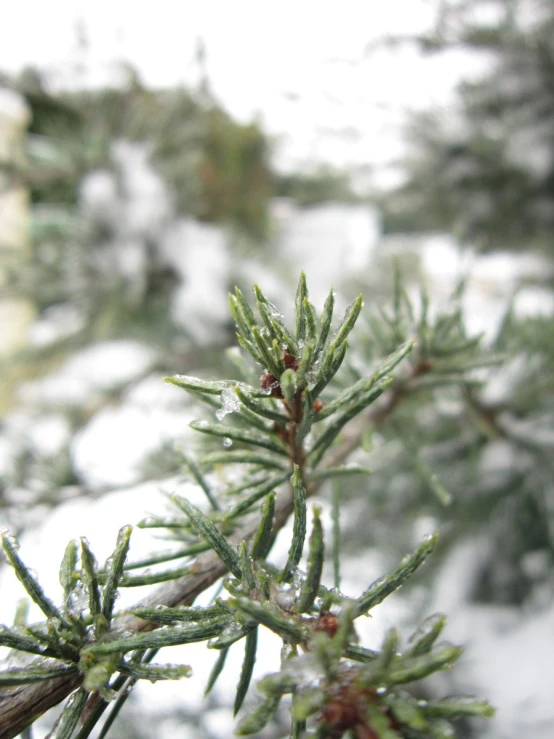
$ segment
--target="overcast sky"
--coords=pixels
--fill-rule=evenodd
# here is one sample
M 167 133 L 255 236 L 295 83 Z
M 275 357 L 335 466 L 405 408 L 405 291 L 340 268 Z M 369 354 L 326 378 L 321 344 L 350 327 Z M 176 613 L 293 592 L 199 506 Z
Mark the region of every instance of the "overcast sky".
M 414 33 L 432 25 L 435 0 L 344 0 L 326 3 L 321 0 L 282 0 L 278 3 L 259 0 L 163 0 L 141 4 L 127 0 L 87 2 L 83 0 L 21 0 L 11 3 L 0 26 L 0 71 L 15 72 L 30 63 L 47 72 L 52 86 L 99 85 L 116 79 L 118 66 L 123 60 L 135 66 L 145 84 L 156 87 L 198 83 L 199 71 L 196 54 L 200 38 L 205 48 L 206 67 L 213 92 L 232 114 L 245 121 L 257 115 L 270 133 L 278 136 L 279 163 L 283 166 L 317 159 L 340 165 L 381 164 L 401 151 L 399 125 L 404 109 L 437 103 L 448 107 L 454 82 L 464 72 L 478 68 L 461 52 L 438 60 L 423 60 L 413 48 L 367 54 L 367 45 L 388 34 Z M 86 38 L 86 45 L 79 44 L 79 37 Z

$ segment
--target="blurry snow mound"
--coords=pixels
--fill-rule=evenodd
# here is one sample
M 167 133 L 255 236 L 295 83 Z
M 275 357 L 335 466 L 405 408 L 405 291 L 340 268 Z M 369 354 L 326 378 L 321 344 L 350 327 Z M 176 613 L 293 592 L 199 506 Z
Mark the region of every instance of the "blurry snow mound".
M 550 658 L 549 649 L 554 637 L 554 606 L 533 614 L 522 615 L 518 609 L 488 605 L 467 605 L 455 611 L 444 606 L 449 614 L 446 636 L 449 640 L 466 645 L 466 651 L 454 669 L 445 676 L 449 692 L 469 693 L 485 697 L 495 706 L 497 713 L 491 721 L 479 725 L 479 736 L 495 739 L 520 739 L 525 736 L 534 739 L 551 739 L 554 722 L 554 704 L 550 690 L 554 680 L 554 664 Z
M 445 297 L 449 294 L 463 267 L 463 257 L 458 243 L 453 237 L 447 234 L 431 234 L 426 237 L 420 246 L 422 271 L 431 290 L 441 297 Z M 443 290 L 446 291 L 444 295 L 440 295 Z
M 85 216 L 94 218 L 98 222 L 114 225 L 120 215 L 119 200 L 116 175 L 108 170 L 93 170 L 85 175 L 79 186 L 80 204 Z
M 112 226 L 115 232 L 150 237 L 157 236 L 171 215 L 171 201 L 165 184 L 150 164 L 151 151 L 147 144 L 122 140 L 118 140 L 111 146 L 111 155 L 115 165 L 116 173 L 106 170 L 96 170 L 86 175 L 80 186 L 80 199 L 84 214 Z
M 303 209 L 277 208 L 282 232 L 278 244 L 279 255 L 284 263 L 297 265 L 297 271 L 304 270 L 308 278 L 312 302 L 323 303 L 332 284 L 339 289 L 339 281 L 347 280 L 369 270 L 372 254 L 382 234 L 377 210 L 367 205 L 329 203 Z
M 224 336 L 223 326 L 228 318 L 227 298 L 230 263 L 227 237 L 222 228 L 197 222 L 190 218 L 175 218 L 170 194 L 166 185 L 150 163 L 150 150 L 147 145 L 121 140 L 113 143 L 112 152 L 116 173 L 103 170 L 94 172 L 85 178 L 81 186 L 81 199 L 84 213 L 90 220 L 109 227 L 111 243 L 107 245 L 101 269 L 108 278 L 114 274 L 124 277 L 133 287 L 139 297 L 146 287 L 145 278 L 149 270 L 171 269 L 179 276 L 179 283 L 172 295 L 170 317 L 197 344 L 214 343 L 214 331 Z
M 501 489 L 503 485 L 507 485 L 516 473 L 525 471 L 529 464 L 518 452 L 518 448 L 512 441 L 505 439 L 494 439 L 487 444 L 480 459 L 477 472 L 483 490 L 491 489 L 490 491 Z
M 231 263 L 226 236 L 220 227 L 200 223 L 190 219 L 179 219 L 168 228 L 161 244 L 161 249 L 164 262 L 172 266 L 180 277 L 180 284 L 174 293 L 171 306 L 171 317 L 174 322 L 183 326 L 194 341 L 198 344 L 214 344 L 214 331 L 223 338 L 224 334 L 222 327 L 228 319 L 227 295 L 229 288 L 229 274 Z
M 22 417 L 23 424 L 21 431 L 32 448 L 34 453 L 47 457 L 52 457 L 59 453 L 69 441 L 71 433 L 71 428 L 68 419 L 59 414 L 42 414 L 37 417 L 33 416 Z
M 119 167 L 121 180 L 120 189 L 123 198 L 122 203 L 123 207 L 122 212 L 124 222 L 128 230 L 143 235 L 157 235 L 161 226 L 166 222 L 171 213 L 171 201 L 166 186 L 163 181 L 150 164 L 151 151 L 147 144 L 121 140 L 112 144 L 112 155 Z
M 519 290 L 514 301 L 514 311 L 517 317 L 524 318 L 534 316 L 552 316 L 554 313 L 554 296 L 551 291 L 544 288 L 534 287 L 526 287 Z
M 445 636 L 449 641 L 466 645 L 466 650 L 454 669 L 442 674 L 441 679 L 446 682 L 448 692 L 469 693 L 488 698 L 498 711 L 490 722 L 479 723 L 480 736 L 492 739 L 520 739 L 527 736 L 536 739 L 551 739 L 554 722 L 554 704 L 551 693 L 554 680 L 554 663 L 551 659 L 549 649 L 554 637 L 554 604 L 524 614 L 518 607 L 468 603 L 475 573 L 487 547 L 486 541 L 473 539 L 457 546 L 447 560 L 441 572 L 429 612 L 439 611 L 449 614 Z
M 105 243 L 98 244 L 91 258 L 96 269 L 110 281 L 125 280 L 130 295 L 140 299 L 146 288 L 149 270 L 165 266 L 160 263 L 159 244 L 165 229 L 173 217 L 172 201 L 167 186 L 151 165 L 150 160 L 151 152 L 148 144 L 119 140 L 110 147 L 114 170 L 97 170 L 85 176 L 80 186 L 81 211 L 90 228 L 103 228 L 107 234 Z
M 476 255 L 469 249 L 462 249 L 454 237 L 447 234 L 437 234 L 420 237 L 421 269 L 424 282 L 432 301 L 438 306 L 448 300 L 462 277 L 469 276 L 463 298 L 465 323 L 470 333 L 479 333 L 483 331 L 490 335 L 494 334 L 505 312 L 507 299 L 515 287 L 514 254 L 508 260 L 502 255 Z
M 23 384 L 20 390 L 20 398 L 24 403 L 42 405 L 82 405 L 91 401 L 96 393 L 116 389 L 142 376 L 152 367 L 156 360 L 156 356 L 153 350 L 141 343 L 127 340 L 98 343 L 81 350 L 70 357 L 61 369 L 39 380 Z
M 79 311 L 77 307 L 68 303 L 50 306 L 31 326 L 29 332 L 29 343 L 35 347 L 43 347 L 76 334 L 85 327 L 85 316 Z
M 30 111 L 23 97 L 13 90 L 6 87 L 0 87 L 0 122 L 3 117 L 12 125 L 15 123 L 22 126 L 26 125 L 30 118 Z
M 463 248 L 450 234 L 425 234 L 406 238 L 406 244 L 411 244 L 411 249 L 420 253 L 423 274 L 429 281 L 429 287 L 436 290 L 439 297 L 441 286 L 448 294 L 459 278 L 467 272 L 476 283 L 493 294 L 500 293 L 505 294 L 515 288 L 523 278 L 542 278 L 546 271 L 552 273 L 552 265 L 540 255 L 522 252 L 498 252 L 481 254 L 470 248 Z M 399 237 L 392 237 L 393 241 Z
M 166 492 L 182 491 L 175 477 L 164 480 L 144 483 L 127 490 L 110 492 L 95 501 L 85 497 L 65 502 L 62 506 L 51 509 L 20 537 L 20 553 L 25 563 L 35 571 L 46 593 L 58 604 L 61 600 L 61 589 L 58 576 L 60 563 L 69 540 L 76 537 L 86 536 L 99 563 L 103 562 L 113 551 L 119 529 L 126 524 L 134 525 L 153 512 L 160 516 L 169 510 Z M 12 623 L 14 605 L 24 594 L 23 588 L 10 568 L 4 566 L 0 571 L 0 590 L 3 596 L 0 600 L 0 622 Z M 130 560 L 137 560 L 155 551 L 171 549 L 171 545 L 160 544 L 150 529 L 135 529 L 131 539 Z M 137 602 L 142 595 L 152 589 L 147 587 L 122 591 L 122 596 L 118 601 L 118 608 Z M 32 604 L 31 620 L 43 618 L 37 606 Z M 191 496 L 187 487 L 186 495 Z
M 165 445 L 181 442 L 192 434 L 188 426 L 191 418 L 183 401 L 177 402 L 172 388 L 164 384 L 162 376 L 154 375 L 143 380 L 126 393 L 121 406 L 105 408 L 96 414 L 76 435 L 71 446 L 72 459 L 75 471 L 88 487 L 121 486 L 137 483 L 143 475 L 142 466 L 147 458 Z
M 544 279 L 548 274 L 552 274 L 552 264 L 540 256 L 527 253 L 498 252 L 493 254 L 471 255 L 468 264 L 468 273 L 470 277 L 464 299 L 467 326 L 472 331 L 476 332 L 484 331 L 489 337 L 494 335 L 505 313 L 509 299 L 516 293 L 519 284 L 526 280 Z M 545 300 L 546 290 L 536 287 L 530 287 L 521 292 L 523 296 L 516 299 L 515 306 L 517 315 L 528 316 L 551 312 L 553 303 L 551 294 Z

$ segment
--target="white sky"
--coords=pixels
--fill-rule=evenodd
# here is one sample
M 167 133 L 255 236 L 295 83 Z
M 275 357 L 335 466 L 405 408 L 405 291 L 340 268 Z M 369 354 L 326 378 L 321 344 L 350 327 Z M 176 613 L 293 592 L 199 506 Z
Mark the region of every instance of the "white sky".
M 115 78 L 119 61 L 132 62 L 147 85 L 156 87 L 196 83 L 200 77 L 195 58 L 197 39 L 202 38 L 207 52 L 207 69 L 213 92 L 232 114 L 243 120 L 258 116 L 269 133 L 279 136 L 278 161 L 283 166 L 316 159 L 336 164 L 357 166 L 381 164 L 398 154 L 401 146 L 398 126 L 404 109 L 436 103 L 447 104 L 455 80 L 463 73 L 479 68 L 475 60 L 459 53 L 425 61 L 412 49 L 376 53 L 364 58 L 366 45 L 387 34 L 413 33 L 432 24 L 436 0 L 343 0 L 339 3 L 320 0 L 283 0 L 271 3 L 260 0 L 163 0 L 143 4 L 126 0 L 48 0 L 21 0 L 11 3 L 0 26 L 0 70 L 14 72 L 32 63 L 48 73 L 52 86 L 99 85 Z M 88 43 L 86 50 L 78 45 L 78 26 L 84 27 Z

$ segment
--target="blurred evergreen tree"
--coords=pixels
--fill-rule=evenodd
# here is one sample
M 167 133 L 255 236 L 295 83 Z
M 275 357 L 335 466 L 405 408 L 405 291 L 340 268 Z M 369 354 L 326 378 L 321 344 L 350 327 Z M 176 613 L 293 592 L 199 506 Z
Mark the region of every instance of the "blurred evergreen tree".
M 459 85 L 457 103 L 454 111 L 434 110 L 412 115 L 408 128 L 411 152 L 406 162 L 407 180 L 394 196 L 384 202 L 389 229 L 396 224 L 426 230 L 433 229 L 454 230 L 461 240 L 477 244 L 483 249 L 539 247 L 552 251 L 554 221 L 554 5 L 546 0 L 494 0 L 484 3 L 474 0 L 447 0 L 441 4 L 434 32 L 414 39 L 425 53 L 438 53 L 461 48 L 483 55 L 490 63 L 489 70 L 478 79 L 464 81 Z
M 275 176 L 275 191 L 278 196 L 292 198 L 299 206 L 308 206 L 328 202 L 354 202 L 359 199 L 353 191 L 350 179 L 347 173 L 325 166 L 321 166 L 311 173 L 294 172 L 285 174 L 279 174 Z
M 145 88 L 133 67 L 127 67 L 127 83 L 122 87 L 51 94 L 46 90 L 40 73 L 29 68 L 14 85 L 28 99 L 34 119 L 30 131 L 30 150 L 33 155 L 32 166 L 26 174 L 34 201 L 40 203 L 70 204 L 76 201 L 79 183 L 86 173 L 98 168 L 112 168 L 111 147 L 115 140 L 122 139 L 146 143 L 151 147 L 153 163 L 169 186 L 177 212 L 212 223 L 235 226 L 259 240 L 266 237 L 271 186 L 268 139 L 258 123 L 238 124 L 213 100 L 184 89 L 155 91 Z
M 266 236 L 268 224 L 268 206 L 271 193 L 271 180 L 268 159 L 268 147 L 267 140 L 259 126 L 255 122 L 244 126 L 236 123 L 221 109 L 213 108 L 207 112 L 204 120 L 205 128 L 198 165 L 199 186 L 200 190 L 196 214 L 202 221 L 228 223 L 261 240 Z

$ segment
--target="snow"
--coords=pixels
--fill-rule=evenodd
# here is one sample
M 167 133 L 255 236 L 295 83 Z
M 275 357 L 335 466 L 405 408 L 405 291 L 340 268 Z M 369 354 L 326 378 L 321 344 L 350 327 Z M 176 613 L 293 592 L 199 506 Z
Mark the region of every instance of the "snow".
M 369 270 L 371 257 L 380 237 L 380 223 L 377 211 L 367 205 L 354 205 L 329 203 L 291 212 L 282 223 L 283 232 L 278 244 L 279 252 L 285 262 L 296 264 L 298 270 L 303 269 L 308 277 L 311 300 L 317 305 L 323 304 L 331 286 L 339 287 L 339 283 L 343 283 Z
M 20 400 L 26 405 L 51 405 L 66 406 L 84 404 L 91 400 L 91 396 L 123 386 L 144 374 L 154 363 L 156 358 L 153 350 L 138 342 L 127 340 L 102 342 L 92 345 L 73 354 L 60 369 L 38 380 L 25 383 L 20 387 L 19 394 Z
M 119 189 L 119 200 L 122 222 L 130 233 L 145 236 L 156 236 L 171 214 L 170 199 L 167 188 L 161 177 L 154 171 L 150 163 L 150 151 L 147 145 L 123 140 L 114 143 L 112 147 L 112 155 L 120 170 Z
M 503 489 L 503 484 L 509 484 L 509 482 L 517 472 L 521 473 L 525 472 L 525 462 L 521 457 L 515 444 L 511 441 L 500 439 L 494 439 L 487 444 L 479 460 L 477 475 L 481 482 L 480 487 L 485 492 L 488 486 L 491 490 Z
M 544 316 L 546 317 L 554 315 L 554 296 L 551 291 L 534 286 L 519 289 L 515 298 L 514 309 L 515 315 L 521 318 L 533 316 Z
M 113 552 L 118 530 L 125 525 L 135 525 L 149 515 L 174 515 L 176 509 L 168 502 L 168 495 L 175 492 L 185 496 L 197 505 L 205 505 L 205 494 L 195 486 L 183 482 L 178 478 L 172 477 L 164 480 L 143 483 L 124 490 L 114 490 L 97 499 L 80 498 L 66 502 L 62 505 L 48 511 L 48 515 L 29 527 L 20 538 L 20 555 L 25 563 L 36 572 L 44 590 L 54 602 L 60 603 L 62 592 L 58 577 L 58 571 L 67 544 L 71 538 L 86 537 L 99 563 L 103 563 Z M 13 616 L 13 604 L 25 593 L 10 568 L 2 567 L 0 571 L 0 589 L 2 596 L 0 603 L 0 622 L 10 623 Z M 135 529 L 131 538 L 130 561 L 141 559 L 155 551 L 171 549 L 169 540 L 160 546 L 159 533 L 155 529 Z M 130 607 L 152 589 L 150 587 L 124 589 L 118 602 L 118 608 Z M 40 613 L 36 606 L 32 606 L 30 619 L 40 619 Z
M 173 492 L 184 495 L 196 505 L 203 506 L 205 502 L 204 494 L 197 486 L 181 483 L 177 477 L 159 482 L 142 484 L 123 491 L 115 491 L 93 501 L 82 499 L 68 502 L 50 512 L 46 519 L 28 530 L 21 538 L 20 555 L 26 564 L 36 572 L 45 592 L 54 602 L 60 603 L 61 589 L 58 579 L 58 569 L 68 540 L 73 537 L 86 536 L 99 564 L 111 555 L 119 528 L 130 523 L 135 524 L 150 513 L 175 512 L 168 504 L 167 494 Z M 139 685 L 135 696 L 141 711 L 146 711 L 149 716 L 164 716 L 177 705 L 196 713 L 202 704 L 206 683 L 213 664 L 219 653 L 214 650 L 208 650 L 205 644 L 193 644 L 160 651 L 156 661 L 189 664 L 193 667 L 193 676 L 185 680 L 163 683 Z M 228 726 L 231 719 L 229 711 L 240 672 L 242 645 L 237 645 L 213 693 L 224 707 Z M 12 623 L 14 603 L 25 595 L 22 587 L 8 568 L 1 568 L 0 573 L 0 622 Z M 259 660 L 254 673 L 254 680 L 261 678 L 266 672 L 278 669 L 281 642 L 269 630 L 261 628 L 260 633 L 260 654 L 264 655 L 263 663 Z M 155 551 L 170 548 L 168 543 L 160 546 L 159 535 L 150 529 L 135 529 L 131 538 L 130 560 L 137 560 Z M 118 610 L 130 607 L 152 590 L 149 586 L 122 590 L 117 603 Z M 214 728 L 220 720 L 206 713 L 202 720 Z M 32 605 L 29 620 L 40 619 L 40 611 Z M 213 588 L 199 599 L 199 603 L 208 602 L 215 592 Z M 157 736 L 168 737 L 173 735 L 165 730 Z
M 458 546 L 442 570 L 431 609 L 447 613 L 449 617 L 446 632 L 448 640 L 466 645 L 465 652 L 455 669 L 443 674 L 448 690 L 486 696 L 497 709 L 495 719 L 480 726 L 483 732 L 480 736 L 492 739 L 518 739 L 523 736 L 538 739 L 551 739 L 554 722 L 554 704 L 550 691 L 554 680 L 554 664 L 549 656 L 554 639 L 554 605 L 551 600 L 546 607 L 526 613 L 515 607 L 484 605 L 466 603 L 467 592 L 474 566 L 487 543 L 471 540 Z
M 128 238 L 133 236 L 156 238 L 171 216 L 171 202 L 166 185 L 150 164 L 150 150 L 147 144 L 118 139 L 111 145 L 111 156 L 116 173 L 106 170 L 96 170 L 89 173 L 84 177 L 79 189 L 81 206 L 85 217 L 97 219 L 112 226 L 118 237 Z
M 142 475 L 141 465 L 149 455 L 167 444 L 184 443 L 192 434 L 188 426 L 193 417 L 183 407 L 183 400 L 187 397 L 183 392 L 176 403 L 174 389 L 164 384 L 162 376 L 152 375 L 129 392 L 119 407 L 108 407 L 95 414 L 92 418 L 76 435 L 72 444 L 72 457 L 75 470 L 84 483 L 91 488 L 134 484 L 139 481 Z
M 118 195 L 117 180 L 113 173 L 107 170 L 102 170 L 98 169 L 88 172 L 81 182 L 79 188 L 80 204 L 85 216 L 91 216 L 109 223 L 114 223 L 119 216 L 118 203 Z
M 455 669 L 441 676 L 442 692 L 469 692 L 488 697 L 497 708 L 497 717 L 485 726 L 483 736 L 492 739 L 518 739 L 522 736 L 531 736 L 535 739 L 550 739 L 554 713 L 550 692 L 554 677 L 554 669 L 549 650 L 554 638 L 554 607 L 551 603 L 540 611 L 526 614 L 515 608 L 467 604 L 474 569 L 486 551 L 486 541 L 469 541 L 458 547 L 452 554 L 438 581 L 433 600 L 427 604 L 426 613 L 445 612 L 449 614 L 445 637 L 452 642 L 467 644 L 466 652 Z M 146 483 L 125 491 L 115 492 L 95 501 L 74 500 L 50 512 L 46 520 L 22 536 L 20 554 L 28 565 L 37 571 L 46 592 L 58 602 L 60 597 L 57 569 L 69 536 L 87 536 L 99 562 L 110 555 L 118 527 L 137 521 L 149 512 L 167 510 L 167 500 L 161 488 L 190 496 L 195 503 L 202 504 L 202 493 L 191 484 L 182 489 L 177 479 L 172 478 L 162 483 Z M 141 710 L 153 716 L 164 716 L 176 705 L 195 712 L 202 703 L 204 688 L 216 654 L 206 650 L 205 645 L 190 645 L 160 652 L 158 661 L 181 662 L 193 666 L 193 676 L 184 682 L 139 685 L 135 697 Z M 359 619 L 356 629 L 364 645 L 377 647 L 387 629 L 400 621 L 409 622 L 413 606 L 411 600 L 396 596 L 374 610 L 371 618 Z M 220 736 L 232 700 L 240 668 L 242 649 L 236 646 L 213 694 L 223 705 L 214 715 L 207 711 L 201 718 L 202 723 Z M 383 571 L 379 552 L 369 552 L 345 564 L 343 590 L 354 596 Z M 0 573 L 0 620 L 9 623 L 16 598 L 22 595 L 21 586 L 5 567 Z M 265 657 L 256 664 L 255 680 L 267 672 L 278 668 L 279 642 L 263 627 L 260 631 L 260 653 Z M 132 536 L 131 558 L 136 560 L 158 546 L 150 530 L 137 531 Z M 125 590 L 117 607 L 125 607 L 137 602 L 148 589 Z M 286 532 L 277 547 L 276 556 L 286 556 Z M 421 522 L 421 531 L 433 522 Z M 164 730 L 158 736 L 171 736 Z M 403 629 L 404 639 L 410 631 Z
M 183 418 L 152 412 L 146 412 L 136 408 L 124 408 L 106 409 L 97 414 L 75 437 L 72 447 L 72 455 L 75 471 L 86 486 L 91 488 L 132 484 L 140 480 L 141 476 L 140 464 L 144 462 L 146 455 L 160 447 L 165 440 L 170 440 L 183 429 Z
M 223 339 L 222 325 L 228 321 L 227 293 L 230 288 L 230 273 L 231 263 L 227 240 L 224 231 L 220 228 L 183 218 L 175 221 L 166 231 L 160 245 L 161 252 L 166 260 L 176 271 L 181 281 L 172 298 L 171 311 L 171 319 L 178 325 L 182 326 L 198 345 L 213 343 L 218 338 Z
M 48 309 L 31 325 L 29 333 L 29 345 L 40 348 L 59 340 L 69 337 L 73 335 L 85 327 L 85 320 L 83 315 L 75 306 L 68 304 L 62 304 L 53 306 Z
M 31 423 L 26 424 L 26 433 L 28 442 L 38 454 L 52 457 L 60 452 L 69 441 L 71 431 L 69 421 L 62 416 L 57 414 L 46 414 L 33 419 Z
M 42 32 L 52 22 L 52 7 L 45 8 L 43 20 L 29 27 L 26 8 L 20 12 L 23 33 L 5 32 L 9 66 L 26 56 L 37 60 L 65 58 L 59 77 L 79 65 L 85 83 L 105 82 L 108 59 L 126 57 L 138 62 L 148 82 L 173 83 L 175 75 L 197 76 L 198 66 L 190 63 L 197 33 L 207 39 L 209 72 L 216 95 L 245 120 L 259 108 L 271 132 L 287 131 L 280 142 L 280 165 L 318 157 L 337 163 L 371 161 L 381 166 L 398 152 L 395 111 L 377 110 L 378 99 L 424 105 L 453 87 L 460 60 L 439 60 L 432 82 L 413 52 L 397 53 L 393 61 L 374 54 L 361 63 L 369 38 L 401 23 L 409 33 L 430 18 L 423 2 L 395 3 L 370 12 L 368 3 L 348 3 L 347 24 L 337 34 L 336 13 L 309 2 L 268 18 L 253 3 L 244 4 L 245 15 L 257 21 L 254 35 L 248 24 L 213 23 L 214 3 L 195 4 L 193 24 L 174 23 L 176 12 L 155 15 L 124 2 L 120 8 L 99 6 L 87 20 L 92 41 L 77 65 L 67 64 L 77 10 L 66 7 L 54 34 Z M 59 370 L 20 387 L 23 410 L 5 417 L 0 438 L 0 470 L 5 473 L 18 452 L 28 443 L 45 456 L 60 454 L 70 441 L 69 422 L 60 414 L 36 415 L 43 405 L 94 407 L 98 394 L 127 386 L 118 402 L 95 413 L 70 443 L 77 472 L 88 488 L 133 485 L 129 490 L 111 492 L 97 500 L 70 500 L 54 509 L 35 507 L 22 539 L 21 556 L 38 572 L 48 594 L 59 601 L 58 565 L 69 537 L 86 535 L 100 562 L 111 553 L 119 526 L 167 509 L 166 493 L 176 490 L 202 505 L 203 493 L 174 479 L 139 485 L 141 461 L 162 444 L 185 443 L 190 439 L 185 393 L 164 386 L 160 375 L 151 373 L 157 358 L 152 349 L 135 341 L 102 342 L 72 355 Z M 272 256 L 277 264 L 290 263 L 286 286 L 268 258 L 233 261 L 225 231 L 186 219 L 174 220 L 166 189 L 149 164 L 149 148 L 122 141 L 112 151 L 117 173 L 98 170 L 81 183 L 81 203 L 85 218 L 110 225 L 117 241 L 107 266 L 142 290 L 149 238 L 160 247 L 157 257 L 181 278 L 171 300 L 171 317 L 197 343 L 223 338 L 228 315 L 225 296 L 236 275 L 247 284 L 256 280 L 271 297 L 288 295 L 301 267 L 307 271 L 312 301 L 320 308 L 331 285 L 368 274 L 380 238 L 378 213 L 363 205 L 324 205 L 300 211 L 283 202 L 276 207 L 280 230 Z M 427 607 L 451 614 L 445 637 L 469 645 L 458 667 L 443 677 L 452 689 L 488 696 L 499 710 L 496 718 L 481 730 L 492 739 L 551 739 L 554 724 L 553 677 L 554 608 L 549 590 L 537 591 L 533 611 L 469 604 L 473 575 L 487 549 L 487 541 L 464 542 L 452 553 Z M 516 315 L 552 315 L 554 307 L 551 291 L 517 287 L 521 278 L 548 275 L 543 262 L 510 254 L 462 255 L 453 238 L 436 235 L 424 238 L 421 261 L 433 299 L 447 300 L 461 272 L 470 274 L 465 302 L 470 330 L 493 336 L 512 293 Z M 164 717 L 176 705 L 198 712 L 208 673 L 216 656 L 199 645 L 164 652 L 159 658 L 191 664 L 195 674 L 185 682 L 138 686 L 139 708 L 157 715 L 157 736 L 195 736 L 195 731 Z M 82 316 L 68 306 L 55 306 L 32 325 L 30 342 L 39 348 L 82 329 Z M 396 595 L 358 624 L 364 644 L 378 646 L 386 628 L 412 616 L 413 602 Z M 344 590 L 353 596 L 385 571 L 378 552 L 370 550 L 344 566 Z M 479 473 L 493 477 L 506 475 L 517 462 L 508 443 L 500 440 L 489 445 Z M 504 399 L 524 368 L 519 360 L 499 371 L 487 388 L 486 403 Z M 21 587 L 5 567 L 0 570 L 0 619 L 9 622 Z M 241 648 L 237 646 L 214 694 L 229 707 L 240 668 Z M 201 715 L 202 724 L 215 736 L 230 736 L 231 718 L 226 708 Z M 525 426 L 517 419 L 507 419 L 520 434 L 552 445 L 552 427 Z M 134 531 L 131 558 L 161 547 L 150 531 Z M 0 115 L 28 116 L 26 108 L 12 93 L 0 89 Z M 261 645 L 265 670 L 277 668 L 265 659 L 278 656 L 278 641 L 262 628 Z M 527 554 L 525 569 L 539 578 L 548 562 L 545 551 Z M 33 505 L 34 492 L 16 487 L 9 489 L 9 503 Z M 143 54 L 152 33 L 164 43 L 164 54 Z M 416 539 L 435 527 L 432 518 L 416 521 Z M 288 525 L 276 548 L 275 559 L 286 557 Z M 135 603 L 144 590 L 125 592 L 118 605 Z M 237 7 L 220 3 L 216 12 L 234 20 Z M 308 55 L 306 39 L 316 14 L 323 32 L 311 35 Z M 281 54 L 282 38 L 288 38 L 287 54 Z M 252 57 L 260 62 L 252 77 Z
M 30 113 L 27 105 L 21 96 L 12 90 L 4 87 L 0 87 L 0 127 L 7 124 L 11 127 L 25 126 L 30 118 Z M 2 122 L 2 118 L 7 119 Z

